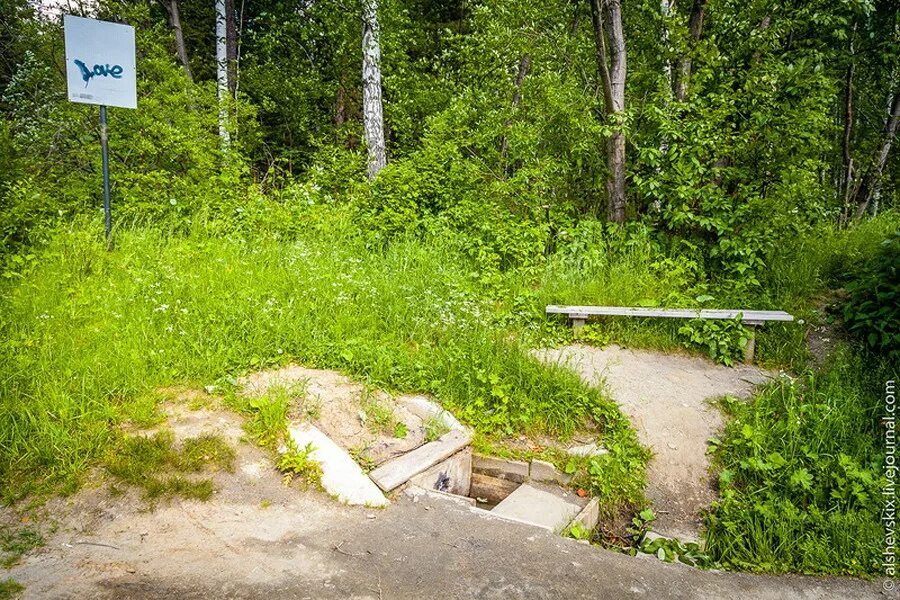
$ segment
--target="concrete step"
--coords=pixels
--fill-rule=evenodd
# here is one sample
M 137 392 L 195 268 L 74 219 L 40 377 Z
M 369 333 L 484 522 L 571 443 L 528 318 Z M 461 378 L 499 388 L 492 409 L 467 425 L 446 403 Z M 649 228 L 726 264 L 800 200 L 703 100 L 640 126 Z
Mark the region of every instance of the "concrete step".
M 538 486 L 532 483 L 525 483 L 520 486 L 489 512 L 494 515 L 510 520 L 543 528 L 558 534 L 568 526 L 573 519 L 581 512 L 584 502 L 574 494 L 567 492 L 561 488 L 555 488 L 551 486 Z

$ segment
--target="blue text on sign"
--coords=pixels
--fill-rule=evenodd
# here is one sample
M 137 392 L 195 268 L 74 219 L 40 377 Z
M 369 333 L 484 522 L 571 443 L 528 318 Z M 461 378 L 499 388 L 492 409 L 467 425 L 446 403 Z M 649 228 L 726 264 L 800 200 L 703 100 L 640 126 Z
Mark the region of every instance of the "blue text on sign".
M 73 61 L 79 68 L 86 87 L 91 79 L 96 76 L 109 77 L 116 79 L 121 79 L 124 70 L 122 66 L 118 65 L 100 64 L 95 64 L 91 70 L 83 61 L 76 59 Z

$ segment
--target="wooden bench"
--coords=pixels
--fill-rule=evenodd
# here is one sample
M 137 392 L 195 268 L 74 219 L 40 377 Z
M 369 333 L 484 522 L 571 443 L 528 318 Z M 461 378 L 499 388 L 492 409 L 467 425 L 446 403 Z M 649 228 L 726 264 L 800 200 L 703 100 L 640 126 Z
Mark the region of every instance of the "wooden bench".
M 755 347 L 754 327 L 762 325 L 768 321 L 776 321 L 787 322 L 795 320 L 793 316 L 783 311 L 703 309 L 655 308 L 586 306 L 561 306 L 551 305 L 546 307 L 546 314 L 564 314 L 572 321 L 575 331 L 581 328 L 590 317 L 597 316 L 618 316 L 699 319 L 726 319 L 731 320 L 740 318 L 743 324 L 751 326 L 751 333 L 745 349 L 745 362 L 753 362 Z

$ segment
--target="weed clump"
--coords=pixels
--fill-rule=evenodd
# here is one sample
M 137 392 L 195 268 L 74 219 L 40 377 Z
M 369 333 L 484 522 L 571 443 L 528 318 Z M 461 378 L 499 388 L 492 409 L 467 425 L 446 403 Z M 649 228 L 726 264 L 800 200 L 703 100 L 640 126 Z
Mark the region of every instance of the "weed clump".
M 0 555 L 0 564 L 3 568 L 8 569 L 18 562 L 20 557 L 31 550 L 44 544 L 44 539 L 38 530 L 27 526 L 16 529 L 9 526 L 0 526 L 0 551 L 2 551 L 2 555 Z
M 180 449 L 175 447 L 173 433 L 164 429 L 151 436 L 125 436 L 105 457 L 103 464 L 107 472 L 122 483 L 141 488 L 146 500 L 153 501 L 164 498 L 182 497 L 207 501 L 215 491 L 212 481 L 207 478 L 197 480 L 184 476 L 208 470 L 232 471 L 236 452 L 219 436 L 208 434 L 185 440 Z

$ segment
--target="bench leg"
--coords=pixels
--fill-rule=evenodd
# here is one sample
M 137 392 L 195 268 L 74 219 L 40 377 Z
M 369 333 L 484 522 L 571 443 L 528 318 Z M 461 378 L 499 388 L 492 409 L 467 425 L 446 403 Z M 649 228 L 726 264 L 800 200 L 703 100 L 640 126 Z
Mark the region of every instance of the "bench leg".
M 744 362 L 748 364 L 752 364 L 754 360 L 755 350 L 755 338 L 756 326 L 750 326 L 749 329 L 750 333 L 744 351 Z
M 576 337 L 581 329 L 585 324 L 586 320 L 583 318 L 572 318 L 573 332 Z

